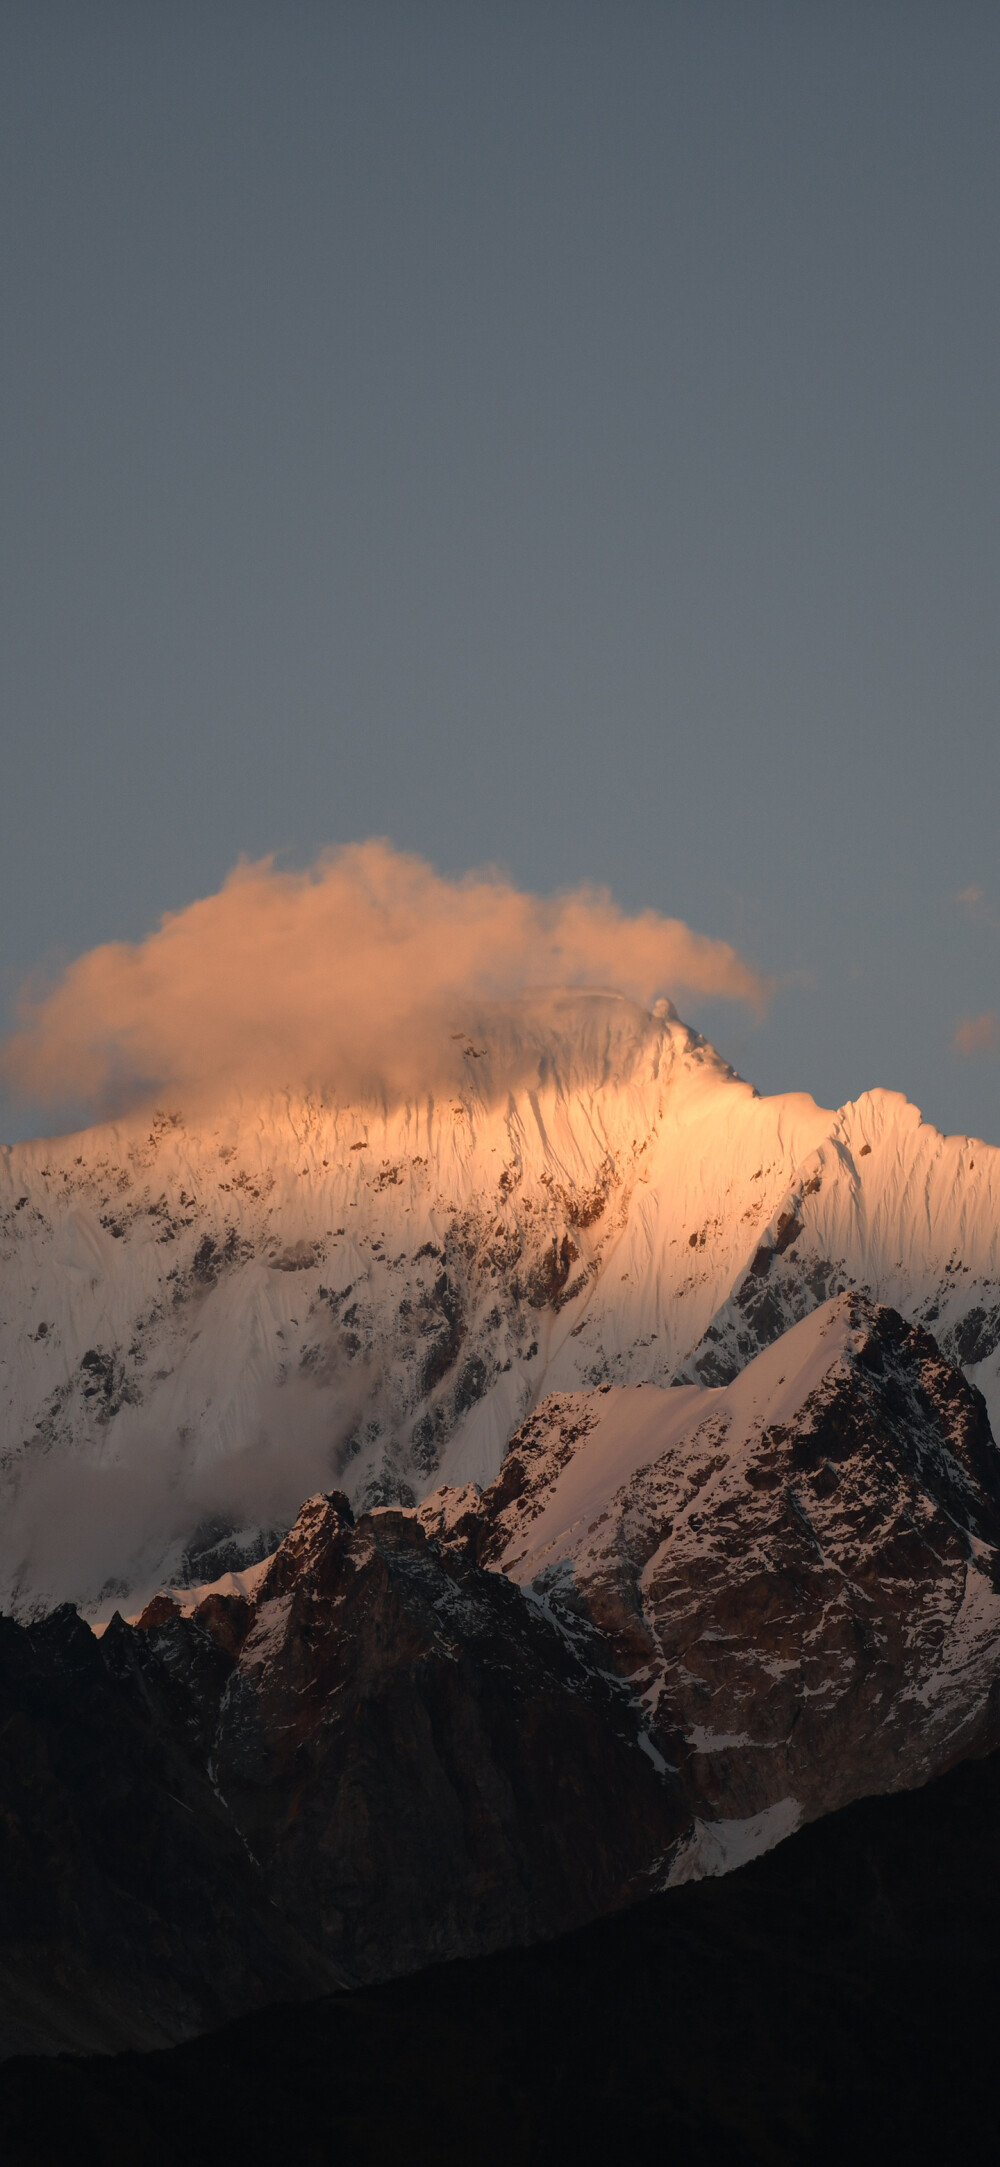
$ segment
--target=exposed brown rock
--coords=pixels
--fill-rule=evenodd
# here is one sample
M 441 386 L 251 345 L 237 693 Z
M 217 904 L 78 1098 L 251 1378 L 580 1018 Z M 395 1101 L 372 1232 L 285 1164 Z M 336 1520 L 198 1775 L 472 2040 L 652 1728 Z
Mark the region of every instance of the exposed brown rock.
M 147 1604 L 136 1622 L 140 1629 L 147 1630 L 165 1623 L 180 1616 L 180 1604 L 176 1597 L 163 1593 L 158 1593 Z
M 535 1411 L 490 1490 L 440 1491 L 417 1509 L 377 1509 L 357 1519 L 340 1492 L 310 1498 L 249 1599 L 212 1592 L 187 1616 L 171 1598 L 149 1604 L 135 1628 L 116 1616 L 99 1642 L 69 1609 L 32 1628 L 0 1621 L 0 2041 L 9 2050 L 164 2043 L 261 2003 L 542 1938 L 615 1910 L 670 1880 L 714 1871 L 862 1793 L 909 1786 L 1000 1737 L 1000 1467 L 982 1401 L 922 1330 L 852 1295 L 807 1319 L 724 1391 L 635 1389 L 556 1396 Z
M 641 1698 L 660 1750 L 678 1765 L 695 1811 L 722 1820 L 752 1816 L 791 1798 L 807 1819 L 866 1793 L 916 1783 L 962 1753 L 1000 1738 L 996 1648 L 1000 1642 L 1000 1465 L 981 1395 L 945 1361 L 930 1334 L 856 1295 L 828 1306 L 826 1371 L 783 1421 L 744 1419 L 754 1379 L 749 1369 L 730 1391 L 699 1395 L 686 1434 L 609 1492 L 599 1520 L 532 1562 L 533 1524 L 550 1504 L 571 1454 L 599 1450 L 600 1397 L 563 1394 L 544 1404 L 514 1440 L 500 1477 L 478 1504 L 477 1554 L 524 1581 L 536 1575 L 555 1612 L 588 1618 Z M 791 1333 L 764 1360 L 793 1374 L 797 1336 Z M 799 1343 L 811 1345 L 823 1319 L 799 1326 Z

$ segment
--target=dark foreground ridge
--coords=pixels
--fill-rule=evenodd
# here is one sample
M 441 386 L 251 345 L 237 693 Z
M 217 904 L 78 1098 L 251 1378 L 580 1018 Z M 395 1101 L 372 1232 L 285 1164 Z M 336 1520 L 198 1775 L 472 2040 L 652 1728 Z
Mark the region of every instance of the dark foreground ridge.
M 677 1889 L 546 1947 L 436 1967 L 419 1976 L 293 2008 L 273 2007 L 169 2052 L 108 2058 L 12 2061 L 0 2071 L 0 2153 L 7 2167 L 165 2167 L 251 2154 L 306 2167 L 348 2162 L 456 2163 L 663 2157 L 674 2167 L 842 2167 L 843 2161 L 940 2162 L 994 2156 L 996 2129 L 997 1950 L 1000 1946 L 1000 1755 L 963 1765 L 923 1790 L 857 1804 L 809 1828 L 734 1875 Z

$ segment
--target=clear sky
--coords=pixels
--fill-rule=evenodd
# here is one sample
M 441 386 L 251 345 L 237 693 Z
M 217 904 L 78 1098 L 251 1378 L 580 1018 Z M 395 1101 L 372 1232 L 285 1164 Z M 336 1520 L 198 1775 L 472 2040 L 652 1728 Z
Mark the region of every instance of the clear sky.
M 541 895 L 587 879 L 731 942 L 782 985 L 762 1023 L 733 1005 L 687 1002 L 687 1011 L 763 1090 L 806 1088 L 831 1105 L 875 1083 L 904 1089 L 940 1125 L 1000 1139 L 1000 871 L 996 841 L 1000 774 L 1000 9 L 963 0 L 689 0 L 455 0 L 229 0 L 6 0 L 0 15 L 2 576 L 2 992 L 104 940 L 145 936 L 162 914 L 216 890 L 241 852 L 302 867 L 324 846 L 382 834 L 451 875 L 492 860 Z M 40 1111 L 6 1106 L 8 1137 L 47 1125 Z

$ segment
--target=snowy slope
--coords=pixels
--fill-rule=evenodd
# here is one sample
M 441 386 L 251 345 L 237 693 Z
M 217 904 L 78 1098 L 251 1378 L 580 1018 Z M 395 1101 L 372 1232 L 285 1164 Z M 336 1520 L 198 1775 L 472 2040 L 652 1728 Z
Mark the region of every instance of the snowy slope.
M 968 1137 L 942 1137 L 900 1094 L 876 1090 L 841 1110 L 817 1149 L 802 1161 L 749 1265 L 688 1365 L 691 1374 L 715 1383 L 733 1376 L 751 1354 L 826 1297 L 849 1286 L 863 1286 L 932 1330 L 948 1356 L 974 1376 L 997 1422 L 1000 1404 L 1000 1152 Z
M 337 1482 L 359 1503 L 408 1502 L 440 1484 L 493 1480 L 510 1435 L 545 1393 L 615 1382 L 726 1381 L 779 1331 L 842 1286 L 861 1285 L 942 1334 L 1000 1414 L 999 1153 L 966 1139 L 941 1139 L 900 1097 L 878 1092 L 833 1115 L 800 1094 L 761 1099 L 661 1003 L 651 1016 L 616 995 L 572 992 L 482 1017 L 464 1047 L 462 1092 L 392 1108 L 283 1099 L 227 1105 L 210 1118 L 173 1106 L 55 1142 L 16 1146 L 0 1157 L 2 1518 L 0 1600 L 25 1609 L 67 1597 L 101 1607 L 182 1574 L 202 1582 L 271 1548 L 306 1494 Z
M 1000 1611 L 1000 1460 L 981 1399 L 944 1360 L 930 1335 L 859 1294 L 826 1303 L 761 1352 L 727 1388 L 621 1386 L 550 1397 L 515 1437 L 498 1479 L 482 1497 L 441 1492 L 418 1508 L 423 1526 L 447 1546 L 460 1543 L 531 1593 L 569 1634 L 598 1632 L 638 1698 L 665 1763 L 680 1770 L 694 1808 L 745 1845 L 748 1824 L 766 1816 L 759 1833 L 772 1842 L 797 1821 L 874 1790 L 923 1781 L 936 1767 L 995 1735 L 994 1690 Z

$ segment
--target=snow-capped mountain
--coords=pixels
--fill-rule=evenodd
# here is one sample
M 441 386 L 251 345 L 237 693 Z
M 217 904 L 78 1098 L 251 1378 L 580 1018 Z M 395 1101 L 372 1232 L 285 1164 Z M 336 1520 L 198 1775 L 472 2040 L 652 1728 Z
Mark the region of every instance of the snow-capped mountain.
M 307 1493 L 339 1485 L 356 1504 L 413 1503 L 438 1486 L 495 1480 L 510 1436 L 547 1394 L 613 1384 L 727 1384 L 761 1347 L 833 1294 L 857 1287 L 928 1327 L 1000 1414 L 1000 1152 L 967 1138 L 942 1138 L 897 1094 L 876 1091 L 832 1114 L 802 1094 L 761 1098 L 662 1003 L 651 1015 L 618 996 L 570 992 L 482 1014 L 460 1042 L 462 1089 L 396 1106 L 281 1098 L 227 1104 L 208 1114 L 173 1104 L 65 1139 L 14 1146 L 0 1158 L 2 1485 L 0 1601 L 28 1612 L 69 1597 L 105 1615 L 127 1590 L 135 1601 L 168 1578 L 202 1580 L 271 1550 Z
M 483 1495 L 443 1490 L 419 1507 L 420 1520 L 445 1543 L 463 1541 L 480 1561 L 514 1579 L 572 1634 L 578 1620 L 610 1646 L 665 1761 L 680 1771 L 692 1806 L 709 1821 L 698 1871 L 768 1837 L 868 1792 L 916 1783 L 992 1734 L 1000 1618 L 1000 1461 L 981 1396 L 945 1361 L 930 1334 L 861 1295 L 842 1295 L 820 1306 L 757 1356 L 729 1387 L 615 1387 L 549 1397 L 516 1436 L 496 1482 Z
M 273 1557 L 211 1588 L 156 1595 L 138 1617 L 92 1634 L 68 1605 L 41 1622 L 0 1624 L 0 2051 L 163 2043 L 278 1995 L 313 1993 L 557 1933 L 678 1882 L 730 1869 L 831 1809 L 866 1793 L 914 1784 L 999 1740 L 995 1655 L 1000 1625 L 1000 1463 L 981 1396 L 944 1360 L 929 1333 L 859 1295 L 841 1295 L 790 1330 L 727 1387 L 610 1386 L 547 1398 L 517 1434 L 493 1485 L 438 1489 L 418 1507 L 378 1507 L 356 1518 L 342 1492 L 310 1498 Z

